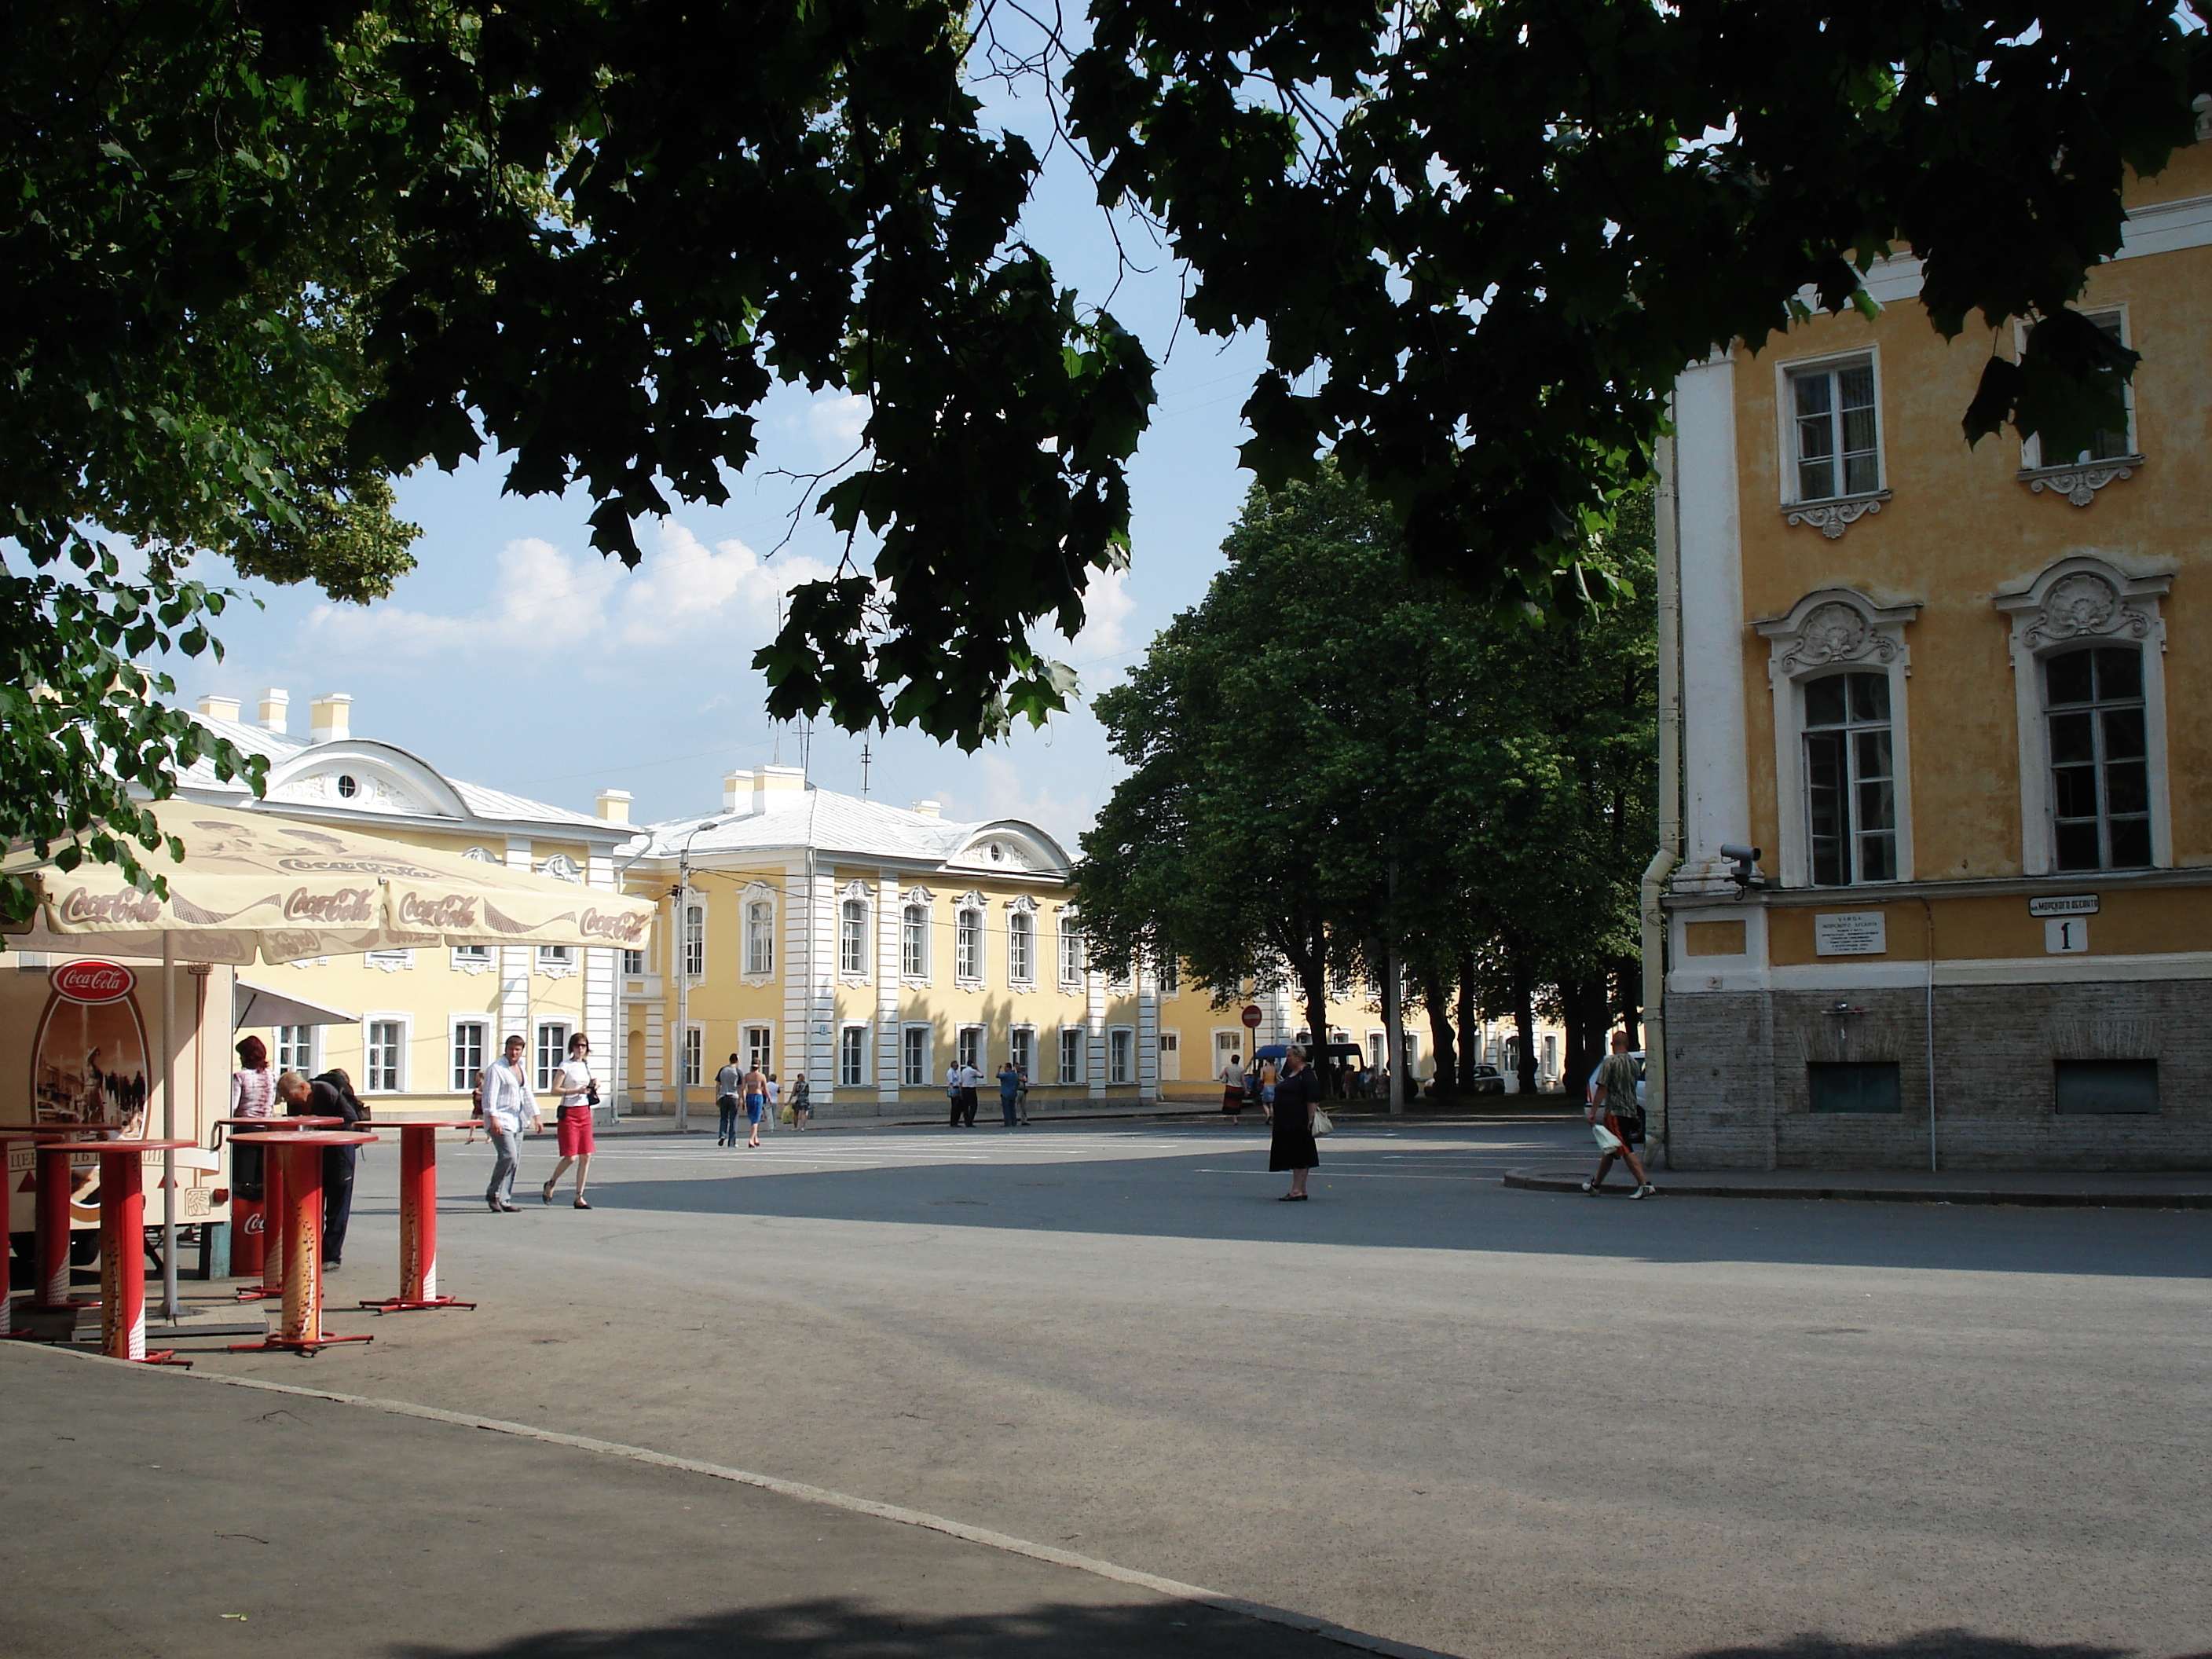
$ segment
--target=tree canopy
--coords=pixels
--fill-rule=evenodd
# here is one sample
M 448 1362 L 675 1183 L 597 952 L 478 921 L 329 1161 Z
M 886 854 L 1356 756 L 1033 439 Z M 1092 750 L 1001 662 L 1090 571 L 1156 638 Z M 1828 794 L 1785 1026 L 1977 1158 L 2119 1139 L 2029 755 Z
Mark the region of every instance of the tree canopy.
M 411 531 L 392 516 L 392 476 L 495 451 L 511 490 L 584 492 L 598 547 L 634 562 L 633 520 L 724 495 L 754 455 L 753 410 L 779 380 L 867 398 L 864 446 L 817 497 L 851 551 L 847 570 L 796 591 L 782 633 L 762 654 L 774 714 L 902 725 L 968 744 L 1064 705 L 1074 682 L 1039 640 L 1079 628 L 1088 583 L 1128 557 L 1126 463 L 1148 417 L 1152 362 L 1139 341 L 1061 286 L 1022 230 L 1040 161 L 1019 136 L 985 131 L 975 87 L 987 69 L 1042 77 L 1110 204 L 1153 218 L 1192 276 L 1186 315 L 1201 331 L 1263 330 L 1270 364 L 1247 403 L 1247 462 L 1273 486 L 1330 453 L 1387 508 L 1419 565 L 1481 592 L 1572 603 L 1613 504 L 1641 474 L 1676 369 L 1737 337 L 1756 343 L 1807 303 L 1867 305 L 1857 276 L 1892 250 L 1926 262 L 1922 304 L 1941 330 L 2033 321 L 2021 362 L 1993 353 L 1966 434 L 2105 427 L 2134 359 L 2069 309 L 2090 267 L 2119 246 L 2122 185 L 2193 138 L 2191 96 L 2211 86 L 2205 40 L 2159 0 L 2051 7 L 1927 0 L 1505 0 L 1408 10 L 1369 0 L 1194 8 L 1167 0 L 1092 0 L 1085 25 L 1008 45 L 1006 11 L 925 0 L 70 0 L 0 15 L 0 457 L 14 548 L 0 611 L 11 668 L 1 817 L 11 836 L 144 830 L 98 759 L 157 792 L 204 744 L 135 664 L 166 647 L 205 650 L 216 593 L 179 574 L 190 552 L 367 600 L 406 567 Z

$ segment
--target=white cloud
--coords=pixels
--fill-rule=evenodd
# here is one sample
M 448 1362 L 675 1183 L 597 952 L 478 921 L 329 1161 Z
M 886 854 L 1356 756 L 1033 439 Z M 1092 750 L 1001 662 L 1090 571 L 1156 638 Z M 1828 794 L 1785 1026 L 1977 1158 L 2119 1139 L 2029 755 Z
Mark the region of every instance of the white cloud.
M 498 555 L 498 574 L 486 604 L 465 617 L 415 610 L 387 603 L 365 608 L 319 605 L 307 617 L 307 646 L 319 661 L 495 656 L 555 662 L 554 653 L 579 653 L 575 664 L 588 674 L 613 673 L 643 653 L 715 647 L 718 658 L 742 664 L 776 631 L 781 596 L 793 585 L 833 574 L 826 565 L 794 555 L 769 564 L 741 541 L 704 544 L 681 524 L 665 521 L 639 567 L 629 571 L 592 551 L 573 556 L 539 538 L 511 541 Z
M 841 460 L 848 456 L 861 444 L 863 430 L 872 410 L 869 400 L 858 394 L 844 391 L 822 394 L 810 405 L 806 418 L 807 428 L 827 460 Z

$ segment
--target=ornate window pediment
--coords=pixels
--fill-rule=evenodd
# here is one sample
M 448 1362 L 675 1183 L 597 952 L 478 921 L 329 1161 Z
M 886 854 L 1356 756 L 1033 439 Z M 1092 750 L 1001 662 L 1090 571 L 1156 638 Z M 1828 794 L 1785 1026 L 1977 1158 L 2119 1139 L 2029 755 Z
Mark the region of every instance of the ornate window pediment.
M 1758 633 L 1770 641 L 1770 678 L 1790 679 L 1841 665 L 1887 666 L 1905 659 L 1904 629 L 1917 616 L 1918 604 L 1884 606 L 1850 588 L 1819 590 L 1804 597 L 1783 617 L 1755 623 Z
M 2042 652 L 2058 645 L 2095 639 L 2118 638 L 2142 641 L 2160 632 L 2158 599 L 2171 589 L 2171 574 L 2134 579 L 2095 556 L 2080 555 L 2060 561 L 2044 571 L 2026 590 L 1997 595 L 1993 603 L 2012 619 L 2015 651 Z

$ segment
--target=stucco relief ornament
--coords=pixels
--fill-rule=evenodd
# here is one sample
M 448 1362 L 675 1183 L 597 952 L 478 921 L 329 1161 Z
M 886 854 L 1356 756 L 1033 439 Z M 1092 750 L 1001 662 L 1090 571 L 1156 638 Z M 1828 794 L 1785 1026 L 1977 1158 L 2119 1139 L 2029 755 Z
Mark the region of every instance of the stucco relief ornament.
M 2094 501 L 2096 492 L 2115 481 L 2132 478 L 2134 464 L 2141 458 L 2126 458 L 2123 459 L 2020 473 L 2021 479 L 2028 483 L 2032 493 L 2044 493 L 2047 489 L 2063 495 L 2077 507 L 2086 507 Z
M 1849 526 L 1864 516 L 1879 514 L 1887 492 L 1881 495 L 1792 507 L 1786 512 L 1789 526 L 1808 525 L 1818 528 L 1827 539 L 1839 539 Z
M 1796 645 L 1778 659 L 1778 667 L 1788 674 L 1839 663 L 1872 659 L 1887 665 L 1898 656 L 1897 642 L 1874 631 L 1863 614 L 1852 606 L 1836 600 L 1817 605 L 1807 616 Z
M 2138 611 L 2123 605 L 2114 587 L 2101 577 L 2087 572 L 2077 572 L 2055 582 L 2043 601 L 2036 621 L 2027 630 L 2025 638 L 2031 648 L 2082 637 L 2097 637 L 2124 633 L 2139 640 L 2148 635 L 2149 619 Z

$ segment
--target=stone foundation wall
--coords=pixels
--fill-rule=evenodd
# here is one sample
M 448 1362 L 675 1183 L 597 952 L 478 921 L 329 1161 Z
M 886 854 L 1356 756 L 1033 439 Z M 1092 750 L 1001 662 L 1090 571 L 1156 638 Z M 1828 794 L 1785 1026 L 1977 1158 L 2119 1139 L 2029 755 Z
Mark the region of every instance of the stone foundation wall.
M 2212 1167 L 2212 981 L 2173 981 L 1936 988 L 1934 1015 L 1934 1144 L 1940 1169 L 2170 1170 Z M 1668 1167 L 1681 1169 L 1929 1169 L 1930 1154 L 1929 1025 L 1924 989 L 1675 994 L 1668 997 Z M 2159 1062 L 2159 1110 L 2154 1115 L 2059 1115 L 2055 1109 L 2054 1060 L 2154 1060 Z M 1809 1110 L 1808 1061 L 1891 1060 L 1899 1065 L 1902 1110 L 1895 1115 L 1816 1114 Z M 1864 1012 L 1838 1016 L 1838 1001 Z

